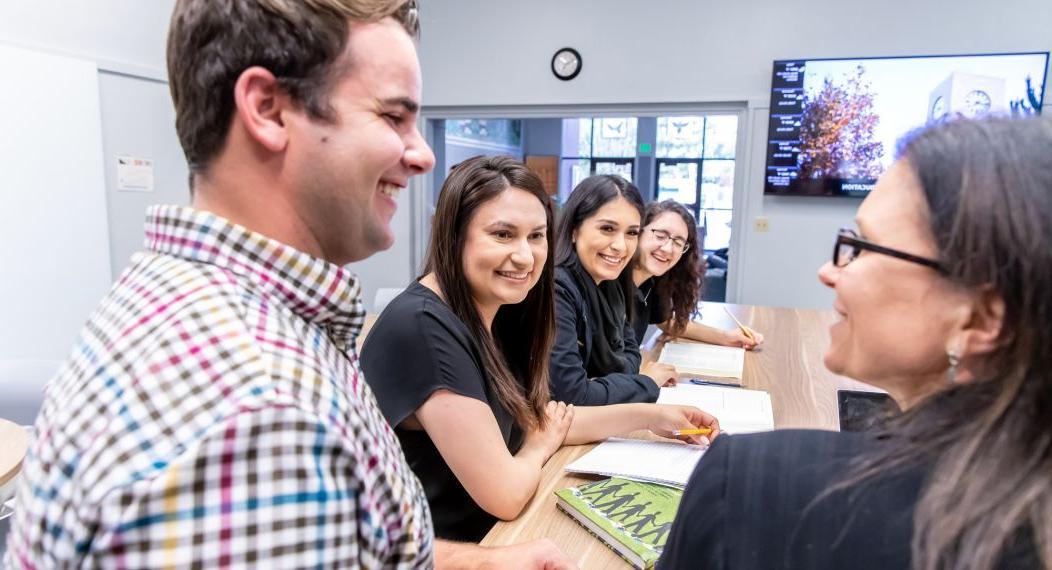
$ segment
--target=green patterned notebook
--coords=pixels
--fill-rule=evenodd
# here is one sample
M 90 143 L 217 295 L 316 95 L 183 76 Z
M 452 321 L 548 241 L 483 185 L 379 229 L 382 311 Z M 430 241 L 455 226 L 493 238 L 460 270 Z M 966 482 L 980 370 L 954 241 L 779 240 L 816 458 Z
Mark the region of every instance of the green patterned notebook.
M 645 570 L 653 568 L 663 549 L 682 496 L 682 490 L 653 483 L 646 483 L 617 478 L 610 478 L 605 480 L 556 491 L 558 508 L 573 518 L 637 569 Z

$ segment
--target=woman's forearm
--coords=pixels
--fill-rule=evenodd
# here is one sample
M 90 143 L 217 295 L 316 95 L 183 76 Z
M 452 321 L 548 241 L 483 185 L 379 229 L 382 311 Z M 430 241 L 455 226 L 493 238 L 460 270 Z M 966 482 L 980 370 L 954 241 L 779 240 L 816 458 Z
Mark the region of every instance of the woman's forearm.
M 518 516 L 535 493 L 540 481 L 541 468 L 547 459 L 544 454 L 535 449 L 524 446 L 517 454 L 500 463 L 500 467 L 494 471 L 487 470 L 487 481 L 465 486 L 471 496 L 485 511 L 502 520 L 512 520 Z
M 728 336 L 724 330 L 692 321 L 688 321 L 687 325 L 681 333 L 676 336 L 681 338 L 718 345 L 726 345 L 728 342 Z M 673 329 L 673 321 L 671 318 L 669 321 L 656 325 L 665 333 L 670 334 Z
M 564 441 L 565 445 L 576 445 L 600 441 L 612 436 L 621 435 L 647 428 L 653 404 L 630 403 L 624 404 L 597 406 L 575 406 L 574 418 Z

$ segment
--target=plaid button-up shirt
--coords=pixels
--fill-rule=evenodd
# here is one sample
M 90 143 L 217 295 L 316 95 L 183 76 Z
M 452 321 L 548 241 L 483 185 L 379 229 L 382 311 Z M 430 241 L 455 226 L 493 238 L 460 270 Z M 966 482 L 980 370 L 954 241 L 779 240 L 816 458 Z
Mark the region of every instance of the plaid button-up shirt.
M 50 383 L 20 484 L 6 561 L 11 567 L 48 568 L 78 565 L 120 568 L 179 566 L 212 567 L 424 567 L 432 564 L 433 533 L 425 496 L 360 372 L 354 346 L 364 318 L 358 283 L 346 270 L 249 231 L 212 214 L 163 205 L 147 212 L 146 253 L 138 254 L 87 323 L 69 359 Z

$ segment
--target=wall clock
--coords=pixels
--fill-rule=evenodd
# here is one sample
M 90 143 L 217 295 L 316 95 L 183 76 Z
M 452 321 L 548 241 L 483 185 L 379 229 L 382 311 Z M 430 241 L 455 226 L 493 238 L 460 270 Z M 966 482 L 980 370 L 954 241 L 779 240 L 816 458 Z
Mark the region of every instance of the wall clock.
M 556 51 L 551 62 L 551 69 L 554 75 L 561 80 L 568 81 L 573 79 L 580 73 L 582 66 L 582 61 L 580 53 L 574 49 L 567 46 Z

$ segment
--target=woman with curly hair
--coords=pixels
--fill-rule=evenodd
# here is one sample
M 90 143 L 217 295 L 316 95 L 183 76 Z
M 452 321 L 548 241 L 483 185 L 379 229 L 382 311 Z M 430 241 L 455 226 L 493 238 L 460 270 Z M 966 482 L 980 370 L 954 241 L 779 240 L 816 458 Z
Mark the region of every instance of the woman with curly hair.
M 653 323 L 668 335 L 719 345 L 754 348 L 763 342 L 763 335 L 750 329 L 754 339 L 750 338 L 739 329 L 719 329 L 690 320 L 697 313 L 697 304 L 701 296 L 703 274 L 695 253 L 699 251 L 696 225 L 692 214 L 682 205 L 672 200 L 650 203 L 642 220 L 643 226 L 636 254 L 628 270 L 636 287 L 633 304 L 629 309 L 629 317 L 637 342 L 642 342 L 647 326 Z

